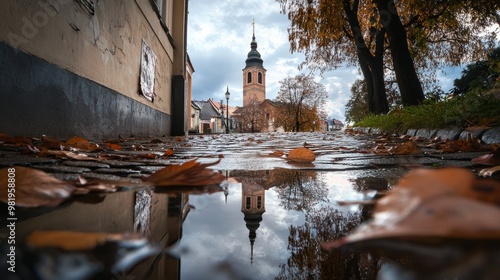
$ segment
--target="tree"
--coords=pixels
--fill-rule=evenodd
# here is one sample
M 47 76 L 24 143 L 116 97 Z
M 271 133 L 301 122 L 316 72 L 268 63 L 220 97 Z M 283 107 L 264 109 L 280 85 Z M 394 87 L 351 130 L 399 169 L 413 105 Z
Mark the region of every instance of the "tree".
M 280 90 L 276 99 L 277 103 L 279 104 L 278 111 L 275 118 L 275 127 L 281 126 L 287 131 L 310 131 L 313 124 L 319 126 L 320 120 L 326 119 L 326 114 L 323 107 L 328 96 L 324 85 L 314 81 L 312 77 L 303 74 L 293 77 L 288 77 L 280 82 Z
M 358 63 L 362 71 L 367 88 L 369 110 L 373 113 L 384 112 L 388 110 L 383 101 L 385 97 L 384 87 L 380 84 L 380 77 L 384 77 L 384 71 L 393 72 L 397 81 L 403 105 L 416 105 L 424 99 L 421 83 L 417 75 L 427 73 L 433 74 L 437 66 L 445 64 L 457 65 L 464 61 L 484 56 L 487 50 L 492 48 L 498 36 L 498 30 L 488 31 L 492 23 L 498 22 L 500 6 L 499 1 L 481 0 L 454 0 L 432 1 L 400 0 L 395 5 L 394 0 L 319 0 L 315 1 L 303 0 L 276 0 L 282 6 L 282 13 L 287 13 L 292 25 L 288 30 L 291 52 L 304 51 L 307 58 L 301 66 L 307 65 L 312 70 L 326 71 L 337 68 L 347 62 L 351 64 Z
M 265 123 L 265 113 L 262 109 L 259 102 L 256 98 L 252 98 L 247 105 L 243 107 L 238 109 L 238 110 L 235 114 L 235 118 L 237 121 L 241 130 L 246 131 L 254 132 L 256 131 L 260 131 Z
M 356 80 L 351 88 L 351 97 L 346 105 L 345 114 L 345 118 L 347 122 L 357 122 L 361 120 L 370 114 L 370 111 L 368 106 L 368 102 L 366 82 L 363 80 Z

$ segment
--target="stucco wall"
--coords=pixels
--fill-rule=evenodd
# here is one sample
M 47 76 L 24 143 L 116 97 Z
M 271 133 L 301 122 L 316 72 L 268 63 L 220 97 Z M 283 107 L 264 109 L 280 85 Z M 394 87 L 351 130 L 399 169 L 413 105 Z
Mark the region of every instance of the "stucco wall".
M 174 62 L 174 49 L 149 0 L 101 1 L 93 0 L 95 14 L 91 15 L 78 1 L 68 0 L 47 0 L 29 1 L 1 0 L 0 5 L 0 41 L 39 58 L 104 86 L 164 113 L 171 114 L 171 80 Z M 157 56 L 155 84 L 156 99 L 152 103 L 139 95 L 139 86 L 142 39 L 146 42 Z M 16 94 L 13 92 L 1 94 Z

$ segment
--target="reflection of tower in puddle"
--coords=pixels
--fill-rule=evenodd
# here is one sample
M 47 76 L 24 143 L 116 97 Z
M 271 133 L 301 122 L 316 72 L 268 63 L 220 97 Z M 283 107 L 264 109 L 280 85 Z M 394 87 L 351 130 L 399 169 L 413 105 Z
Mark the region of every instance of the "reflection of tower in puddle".
M 242 183 L 242 206 L 241 210 L 244 215 L 244 219 L 246 223 L 246 226 L 249 231 L 249 236 L 251 248 L 251 263 L 253 263 L 253 247 L 256 237 L 256 231 L 259 227 L 262 220 L 262 216 L 265 211 L 265 191 L 264 187 L 254 181 L 248 180 L 243 180 Z

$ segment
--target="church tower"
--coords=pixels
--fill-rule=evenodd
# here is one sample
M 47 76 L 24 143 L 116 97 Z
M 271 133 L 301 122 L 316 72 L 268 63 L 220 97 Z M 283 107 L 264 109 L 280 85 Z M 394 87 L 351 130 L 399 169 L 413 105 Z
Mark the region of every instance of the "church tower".
M 249 237 L 251 249 L 251 253 L 250 260 L 253 264 L 253 249 L 254 243 L 256 239 L 256 232 L 259 227 L 262 220 L 262 216 L 265 211 L 265 191 L 264 187 L 255 182 L 242 182 L 242 211 L 244 215 L 244 221 L 246 222 L 246 226 L 249 231 Z
M 255 37 L 255 22 L 253 22 L 253 35 L 251 45 L 251 49 L 247 56 L 246 62 L 246 66 L 243 70 L 243 106 L 247 106 L 250 102 L 250 100 L 255 99 L 260 103 L 265 100 L 266 96 L 265 89 L 266 91 L 266 70 L 263 66 L 263 61 L 260 54 L 257 50 L 257 43 Z

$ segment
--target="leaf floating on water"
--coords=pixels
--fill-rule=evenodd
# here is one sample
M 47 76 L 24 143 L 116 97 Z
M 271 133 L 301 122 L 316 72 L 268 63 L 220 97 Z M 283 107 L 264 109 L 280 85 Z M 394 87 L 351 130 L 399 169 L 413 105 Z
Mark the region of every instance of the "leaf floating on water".
M 384 197 L 378 200 L 375 207 L 374 218 L 356 229 L 352 234 L 345 238 L 322 244 L 323 248 L 330 249 L 345 246 L 380 248 L 402 250 L 394 244 L 403 241 L 410 241 L 422 242 L 451 239 L 458 240 L 500 240 L 500 184 L 494 181 L 486 180 L 477 180 L 472 173 L 464 169 L 454 168 L 437 170 L 420 169 L 410 172 L 399 181 L 397 186 Z
M 400 145 L 394 147 L 390 149 L 389 150 L 390 153 L 398 155 L 408 155 L 419 154 L 421 153 L 420 149 L 416 143 L 412 141 L 408 141 Z
M 65 144 L 57 139 L 43 135 L 41 138 L 42 143 L 41 146 L 48 149 L 62 149 L 64 145 Z
M 56 206 L 58 205 L 70 196 L 74 189 L 74 185 L 59 180 L 42 171 L 36 169 L 18 166 L 14 167 L 0 169 L 0 200 L 5 203 L 8 203 L 8 194 L 12 194 L 8 189 L 8 178 L 15 178 L 15 200 L 16 206 L 28 207 L 51 206 Z M 14 174 L 14 177 L 9 177 L 9 174 Z
M 292 161 L 297 162 L 306 163 L 310 163 L 314 161 L 315 159 L 315 155 L 311 150 L 307 148 L 301 147 L 302 148 L 297 148 L 290 151 L 287 158 Z
M 219 184 L 225 179 L 224 175 L 218 173 L 206 168 L 207 167 L 218 164 L 221 160 L 212 163 L 204 164 L 199 163 L 195 159 L 179 165 L 171 165 L 157 171 L 148 177 L 143 179 L 143 181 L 151 183 L 156 186 L 199 186 Z
M 112 150 L 122 150 L 123 148 L 120 144 L 108 142 L 106 142 L 104 143 L 106 147 Z

